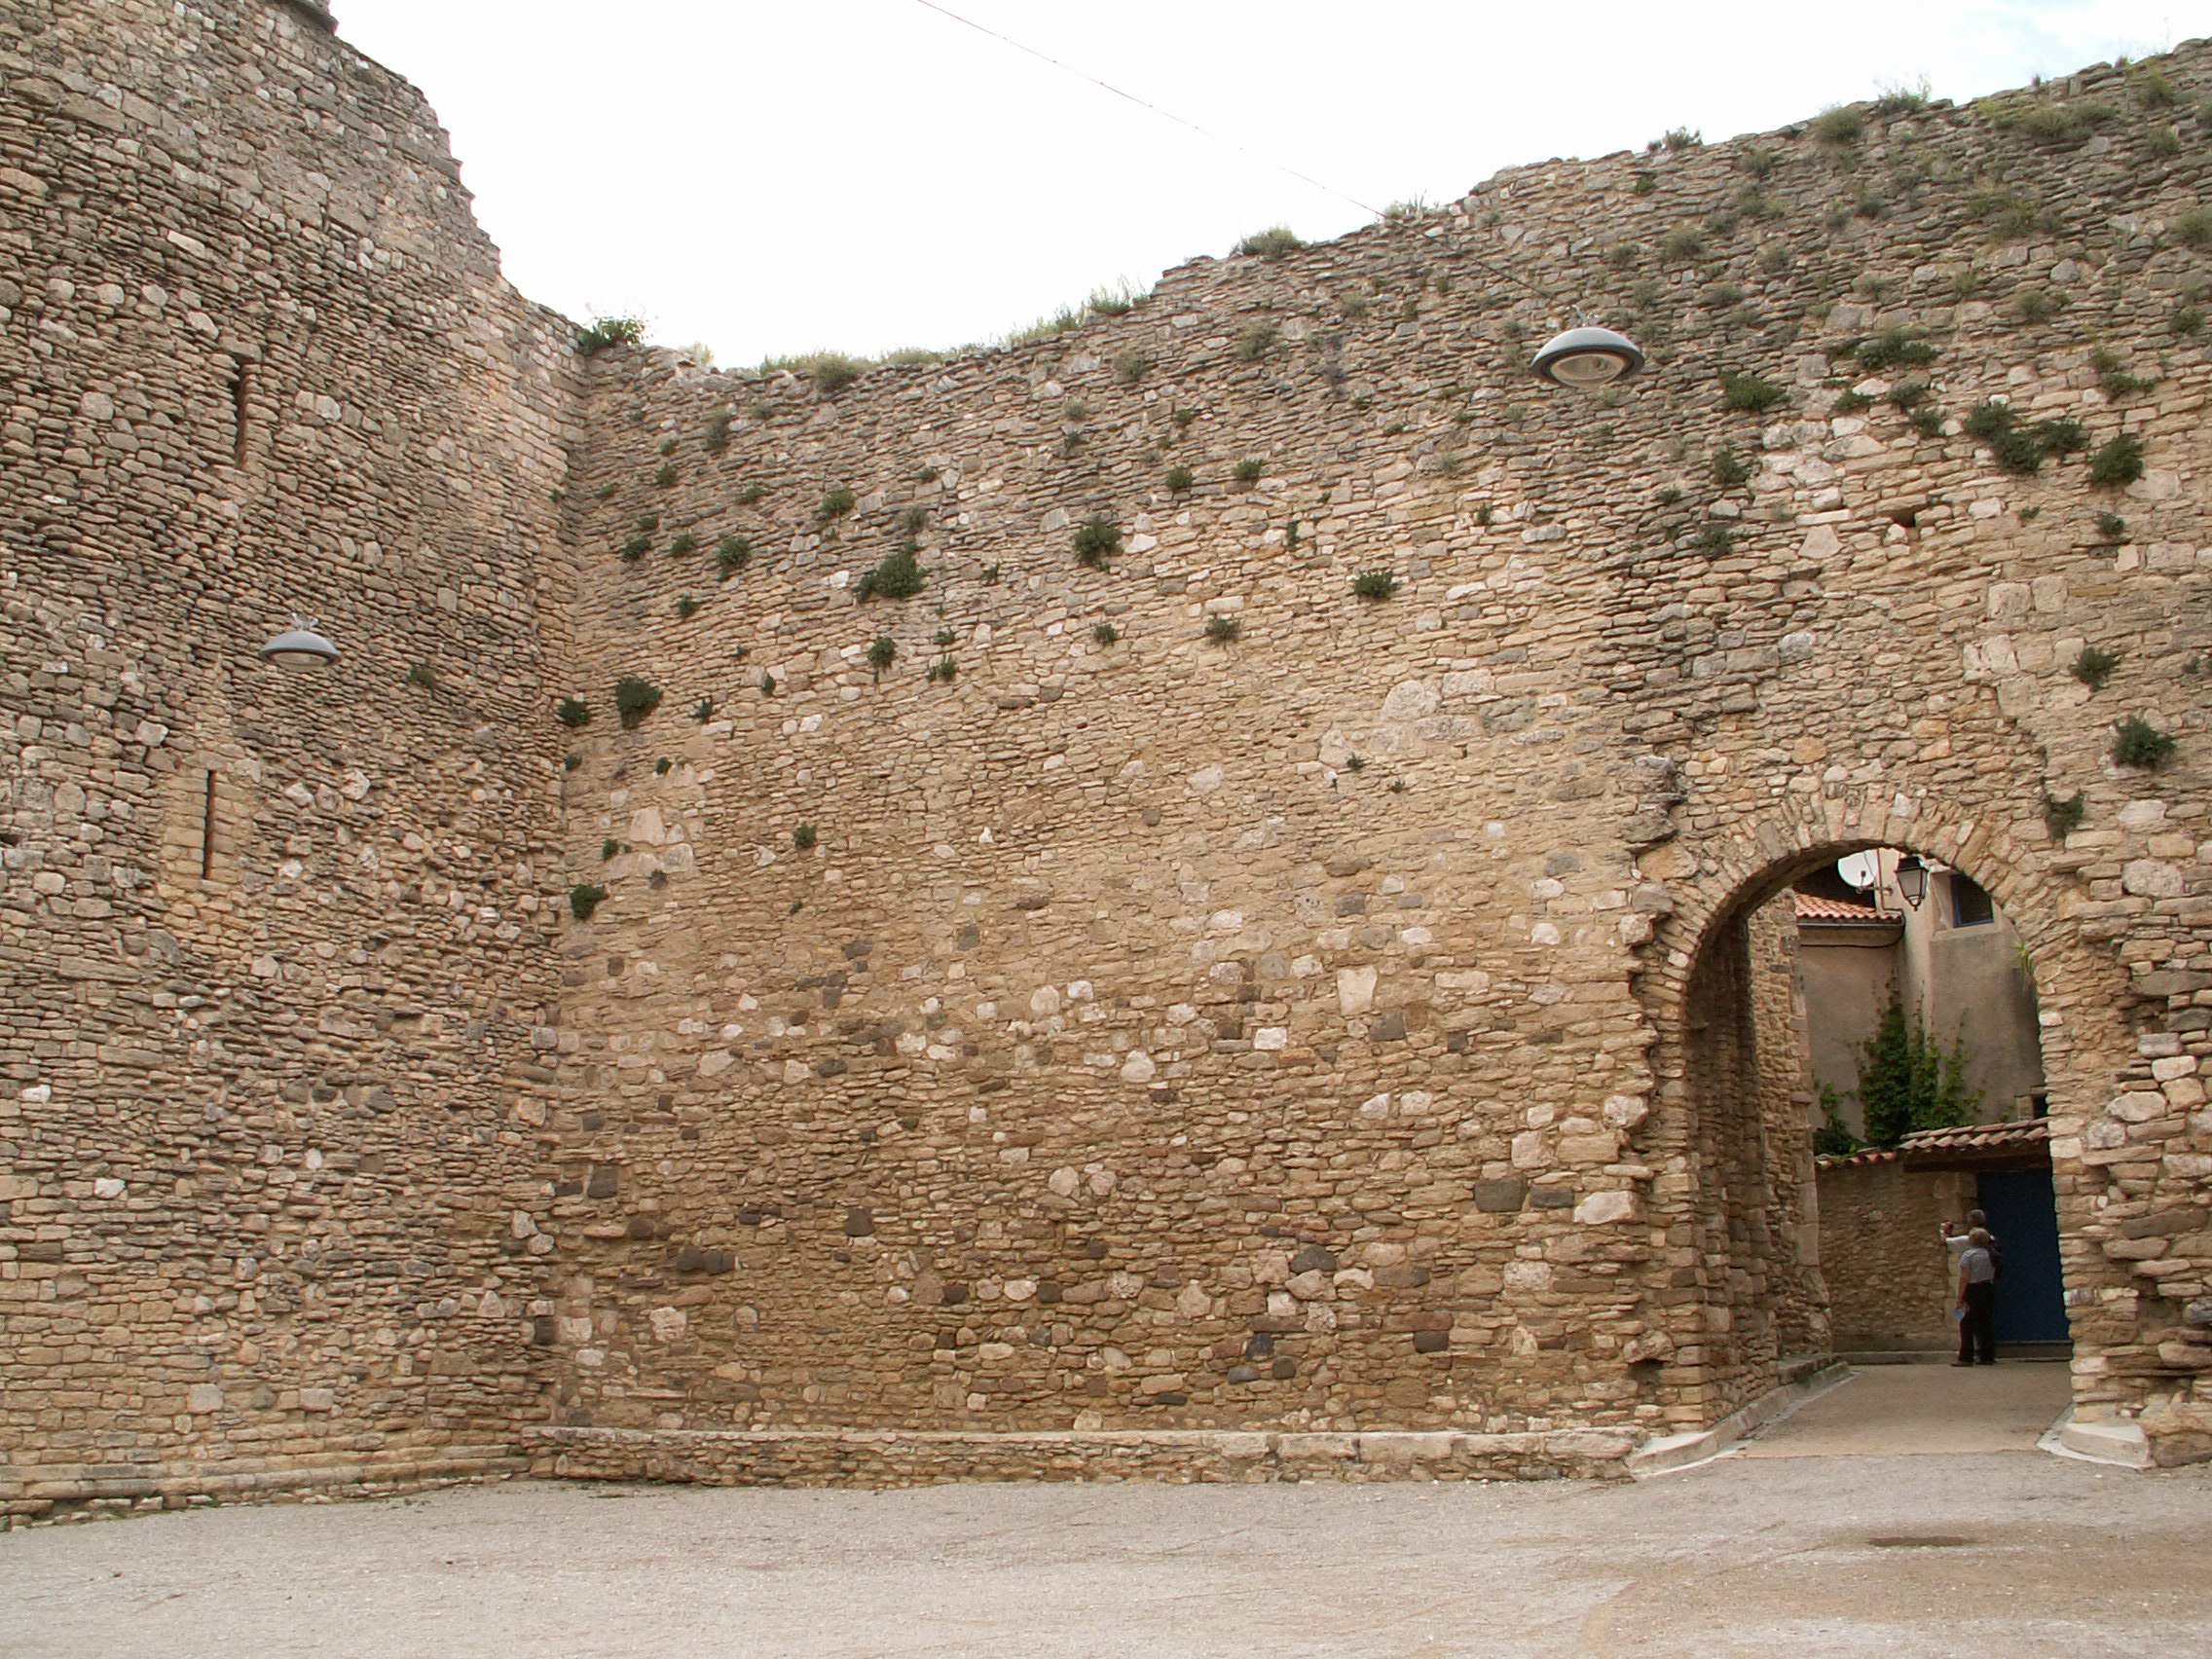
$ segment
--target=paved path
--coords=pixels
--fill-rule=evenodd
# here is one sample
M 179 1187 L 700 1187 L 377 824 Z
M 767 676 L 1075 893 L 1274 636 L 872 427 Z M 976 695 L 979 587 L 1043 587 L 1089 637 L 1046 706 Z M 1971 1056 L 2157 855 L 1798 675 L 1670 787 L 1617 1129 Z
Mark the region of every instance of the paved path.
M 1740 1455 L 1754 1457 L 1962 1454 L 2032 1449 L 2065 1410 L 2069 1399 L 2069 1371 L 2063 1362 L 2007 1361 L 1994 1366 L 1966 1368 L 1921 1364 L 1871 1366 L 1859 1369 L 1849 1381 L 1811 1400 L 1748 1445 Z
M 2017 1450 L 2009 1453 L 1728 1459 L 1634 1485 L 973 1486 L 888 1493 L 607 1488 L 524 1482 L 371 1503 L 231 1507 L 0 1535 L 0 1653 L 14 1659 L 1765 1659 L 1793 1654 L 1823 1659 L 2120 1659 L 2212 1653 L 2212 1470 L 2134 1474 Z

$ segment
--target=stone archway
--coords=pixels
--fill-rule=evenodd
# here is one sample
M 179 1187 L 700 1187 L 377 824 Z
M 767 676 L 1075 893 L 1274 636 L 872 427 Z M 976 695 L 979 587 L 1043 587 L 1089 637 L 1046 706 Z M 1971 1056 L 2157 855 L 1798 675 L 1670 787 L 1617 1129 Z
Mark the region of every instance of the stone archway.
M 1653 1022 L 1654 1110 L 1644 1142 L 1655 1169 L 1654 1211 L 1671 1221 L 1671 1270 L 1651 1319 L 1676 1345 L 1659 1388 L 1679 1419 L 1711 1422 L 1772 1387 L 1790 1355 L 1825 1351 L 1829 1334 L 1808 1192 L 1813 1173 L 1794 1055 L 1761 1051 L 1759 1028 L 1777 1029 L 1788 1011 L 1756 1006 L 1788 967 L 1756 919 L 1767 901 L 1821 865 L 1870 847 L 1910 850 L 1966 871 L 1994 897 L 2020 930 L 2038 990 L 2053 1131 L 2053 1167 L 2070 1301 L 2096 1298 L 2112 1268 L 2083 1235 L 2093 1199 L 2082 1161 L 2081 1124 L 2134 1055 L 2124 971 L 2081 935 L 2079 891 L 2046 840 L 1983 823 L 1901 793 L 1877 801 L 1806 800 L 1765 815 L 1724 845 L 1671 843 L 1644 858 L 1653 873 L 1664 873 L 1675 909 L 1654 939 L 1639 990 Z

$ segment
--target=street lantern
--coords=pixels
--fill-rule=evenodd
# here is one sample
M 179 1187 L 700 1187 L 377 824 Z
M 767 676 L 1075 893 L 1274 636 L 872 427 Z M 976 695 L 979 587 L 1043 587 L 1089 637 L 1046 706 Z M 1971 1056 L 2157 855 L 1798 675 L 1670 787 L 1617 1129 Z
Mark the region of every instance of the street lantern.
M 258 650 L 259 659 L 286 668 L 329 667 L 339 661 L 340 651 L 332 642 L 314 630 L 314 619 L 293 615 L 291 628 L 274 637 Z
M 1906 853 L 1899 860 L 1894 871 L 1899 893 L 1910 908 L 1917 909 L 1927 895 L 1929 869 L 1917 854 Z
M 1553 383 L 1579 387 L 1594 387 L 1632 377 L 1645 365 L 1644 353 L 1631 339 L 1613 330 L 1594 325 L 1568 329 L 1552 339 L 1536 354 L 1531 368 L 1538 377 Z

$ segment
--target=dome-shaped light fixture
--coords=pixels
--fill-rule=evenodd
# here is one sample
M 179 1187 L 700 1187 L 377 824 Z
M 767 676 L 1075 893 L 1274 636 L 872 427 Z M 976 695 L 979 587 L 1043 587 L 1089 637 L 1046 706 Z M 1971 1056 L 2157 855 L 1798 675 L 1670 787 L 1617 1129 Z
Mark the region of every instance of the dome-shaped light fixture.
M 276 636 L 260 648 L 258 654 L 261 660 L 288 668 L 327 667 L 339 661 L 340 651 L 331 641 L 314 631 L 313 619 L 294 615 L 290 629 Z
M 1604 327 L 1583 326 L 1572 328 L 1551 339 L 1535 356 L 1531 369 L 1541 379 L 1570 387 L 1593 387 L 1631 377 L 1643 367 L 1646 358 L 1641 349 L 1625 335 Z

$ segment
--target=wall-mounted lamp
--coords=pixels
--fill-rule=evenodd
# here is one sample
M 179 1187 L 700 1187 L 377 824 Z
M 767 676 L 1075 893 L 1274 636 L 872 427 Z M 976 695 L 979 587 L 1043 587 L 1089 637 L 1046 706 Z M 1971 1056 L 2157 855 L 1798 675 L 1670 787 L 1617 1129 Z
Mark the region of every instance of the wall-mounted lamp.
M 1537 352 L 1531 368 L 1538 377 L 1557 384 L 1580 387 L 1597 387 L 1632 377 L 1643 367 L 1646 359 L 1641 349 L 1626 336 L 1604 327 L 1585 326 L 1570 329 L 1553 338 Z
M 1899 860 L 1894 871 L 1899 893 L 1910 908 L 1917 909 L 1927 895 L 1929 870 L 1917 854 L 1907 853 Z
M 314 631 L 314 619 L 293 615 L 290 629 L 276 636 L 260 648 L 258 654 L 261 660 L 288 668 L 327 667 L 336 663 L 340 656 L 339 649 L 331 641 Z

